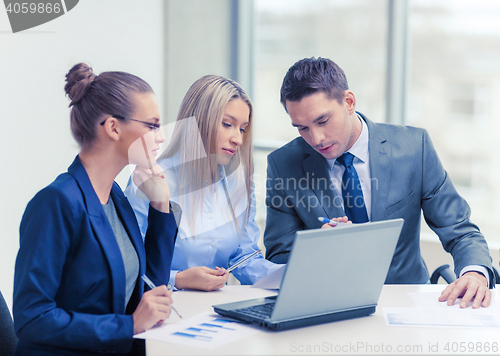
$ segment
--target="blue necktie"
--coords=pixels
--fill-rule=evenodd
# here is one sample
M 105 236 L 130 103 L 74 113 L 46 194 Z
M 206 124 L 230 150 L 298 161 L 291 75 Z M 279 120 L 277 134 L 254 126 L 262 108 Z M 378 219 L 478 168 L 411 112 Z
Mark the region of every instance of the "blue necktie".
M 344 210 L 347 217 L 354 223 L 358 223 L 369 222 L 368 218 L 363 194 L 359 178 L 353 164 L 354 156 L 350 153 L 346 152 L 341 156 L 337 158 L 337 161 L 345 167 L 345 170 L 342 179 L 342 193 L 344 204 Z

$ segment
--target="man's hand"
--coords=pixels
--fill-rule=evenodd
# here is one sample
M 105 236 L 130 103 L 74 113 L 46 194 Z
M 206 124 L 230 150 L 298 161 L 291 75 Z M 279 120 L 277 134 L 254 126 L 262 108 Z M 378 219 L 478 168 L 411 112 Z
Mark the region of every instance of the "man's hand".
M 330 220 L 333 221 L 345 223 L 352 223 L 352 222 L 348 220 L 347 216 L 343 216 L 345 217 L 333 218 Z M 337 226 L 335 225 L 330 223 L 326 223 L 320 228 L 329 228 Z
M 491 300 L 491 293 L 487 285 L 487 279 L 482 274 L 472 271 L 464 274 L 459 279 L 448 285 L 441 295 L 438 300 L 441 302 L 446 301 L 449 306 L 453 305 L 458 297 L 463 297 L 459 307 L 466 308 L 471 300 L 473 299 L 472 308 L 477 309 L 481 307 L 488 307 Z

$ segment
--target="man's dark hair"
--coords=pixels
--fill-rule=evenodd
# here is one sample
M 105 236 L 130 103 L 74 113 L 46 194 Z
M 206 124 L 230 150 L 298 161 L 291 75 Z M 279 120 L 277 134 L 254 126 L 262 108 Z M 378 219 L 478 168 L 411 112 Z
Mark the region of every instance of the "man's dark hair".
M 343 71 L 339 66 L 329 59 L 318 57 L 317 59 L 312 57 L 300 60 L 291 67 L 286 74 L 283 81 L 280 94 L 280 100 L 286 111 L 286 101 L 300 101 L 305 97 L 317 92 L 324 92 L 330 99 L 334 99 L 342 103 L 345 91 L 349 89 L 346 77 Z

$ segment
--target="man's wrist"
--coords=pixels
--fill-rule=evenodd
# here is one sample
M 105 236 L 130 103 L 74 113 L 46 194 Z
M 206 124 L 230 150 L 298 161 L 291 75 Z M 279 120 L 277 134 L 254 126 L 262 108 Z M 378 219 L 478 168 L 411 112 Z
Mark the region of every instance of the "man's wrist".
M 471 272 L 475 272 L 477 273 L 486 279 L 486 286 L 490 288 L 490 277 L 489 272 L 487 268 L 481 265 L 471 265 L 464 267 L 461 271 L 459 275 L 461 277 L 466 273 Z
M 481 277 L 482 280 L 484 280 L 484 283 L 487 288 L 488 286 L 488 278 L 482 273 L 478 271 L 468 271 L 463 274 L 464 275 L 468 274 L 473 273 L 477 274 L 477 276 Z

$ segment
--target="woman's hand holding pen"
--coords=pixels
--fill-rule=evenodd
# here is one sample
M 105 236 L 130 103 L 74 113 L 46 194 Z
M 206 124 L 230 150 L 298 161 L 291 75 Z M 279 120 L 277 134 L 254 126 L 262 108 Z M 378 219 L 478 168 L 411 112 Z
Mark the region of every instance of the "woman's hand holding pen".
M 343 216 L 345 217 L 334 218 L 330 219 L 330 221 L 325 223 L 321 228 L 329 228 L 334 227 L 338 225 L 338 223 L 352 223 L 352 222 L 348 220 L 347 216 Z M 326 219 L 324 218 L 319 218 L 322 219 Z M 319 221 L 323 221 L 323 222 L 325 221 L 321 220 Z
M 165 179 L 165 175 L 160 166 L 156 165 L 150 168 L 146 168 L 138 166 L 134 169 L 133 180 L 137 187 L 147 196 L 150 201 L 151 206 L 157 210 L 165 213 L 169 213 L 169 204 L 170 192 L 169 187 Z
M 169 317 L 172 309 L 173 300 L 171 296 L 173 291 L 167 289 L 166 285 L 162 285 L 155 288 L 144 293 L 140 302 L 133 314 L 134 328 L 134 335 L 149 329 L 155 325 L 161 323 Z
M 222 288 L 227 281 L 229 274 L 224 268 L 211 269 L 204 266 L 197 267 L 192 267 L 180 272 L 176 273 L 175 284 L 176 288 L 181 289 L 193 289 L 206 291 L 210 291 Z

